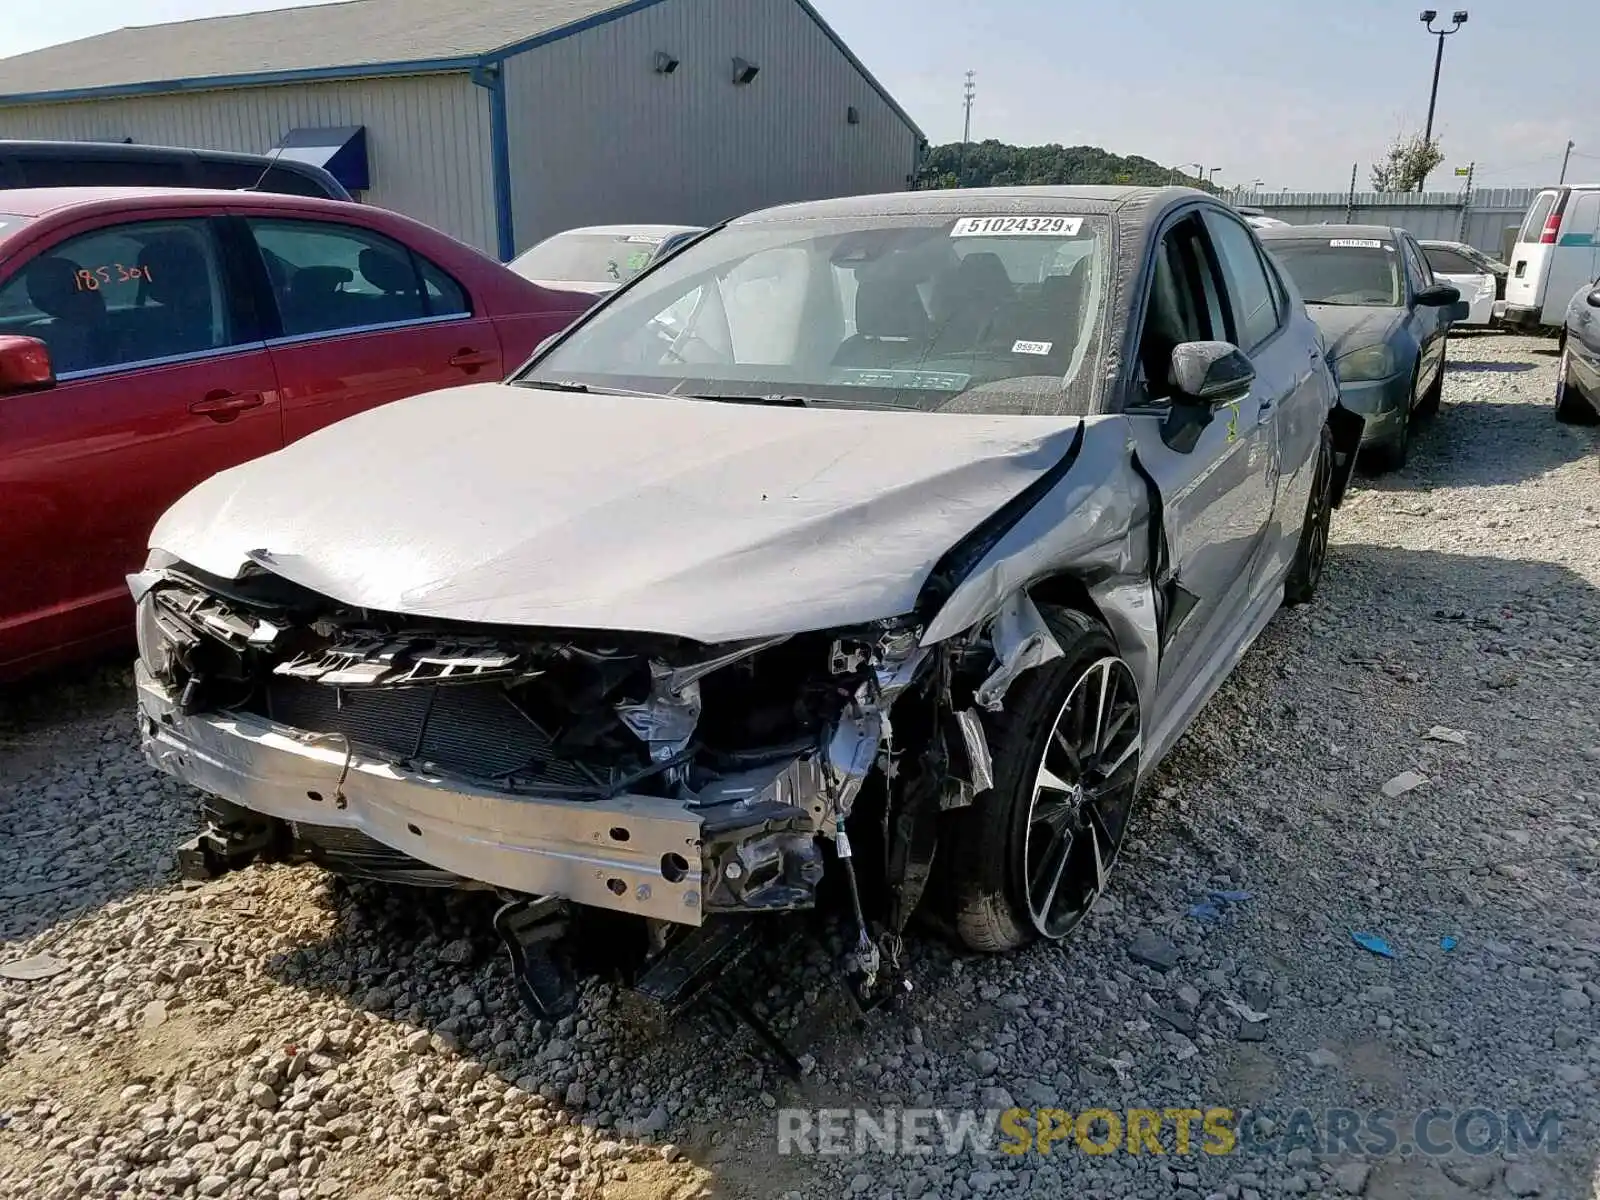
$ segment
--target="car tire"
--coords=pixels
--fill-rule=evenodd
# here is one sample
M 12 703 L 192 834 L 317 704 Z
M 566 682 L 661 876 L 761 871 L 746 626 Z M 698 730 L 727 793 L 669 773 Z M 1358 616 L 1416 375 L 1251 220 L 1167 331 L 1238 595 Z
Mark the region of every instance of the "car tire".
M 1592 425 L 1600 421 L 1600 414 L 1586 402 L 1573 379 L 1569 349 L 1563 340 L 1557 371 L 1555 414 L 1557 421 L 1568 424 Z
M 978 952 L 1003 952 L 1041 938 L 1062 940 L 1094 905 L 1119 854 L 1133 809 L 1142 749 L 1138 689 L 1132 672 L 1102 625 L 1079 611 L 1051 610 L 1045 617 L 1064 654 L 1018 678 L 1006 694 L 1002 711 L 987 723 L 994 767 L 994 786 L 953 816 L 950 838 L 955 927 L 961 943 Z
M 1437 414 L 1441 405 L 1445 371 L 1445 356 L 1448 352 L 1448 336 L 1441 345 L 1441 357 L 1438 371 L 1431 385 L 1416 406 L 1414 412 L 1416 416 L 1431 417 Z
M 1299 542 L 1284 585 L 1284 605 L 1297 606 L 1308 602 L 1313 598 L 1325 565 L 1332 512 L 1334 451 L 1331 431 L 1326 425 L 1322 428 L 1320 442 L 1314 465 L 1311 488 Z

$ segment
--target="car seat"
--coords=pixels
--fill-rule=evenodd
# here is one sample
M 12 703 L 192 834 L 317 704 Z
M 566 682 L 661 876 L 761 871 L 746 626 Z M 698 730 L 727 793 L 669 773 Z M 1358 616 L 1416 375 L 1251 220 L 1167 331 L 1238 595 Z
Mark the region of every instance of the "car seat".
M 106 303 L 102 291 L 79 286 L 81 267 L 73 260 L 60 256 L 46 256 L 35 260 L 25 271 L 24 282 L 29 301 L 49 319 L 27 326 L 23 332 L 42 339 L 50 350 L 53 368 L 58 375 L 112 364 L 115 360 L 106 319 Z
M 167 357 L 210 349 L 219 345 L 217 314 L 207 257 L 189 237 L 171 236 L 151 240 L 142 248 L 137 264 L 145 277 L 140 286 L 140 302 L 151 300 L 160 306 L 159 317 L 142 332 L 148 343 L 141 347 L 140 357 Z
M 834 356 L 833 365 L 841 367 L 885 366 L 923 348 L 929 336 L 930 321 L 915 284 L 910 279 L 870 275 L 859 282 L 855 298 L 856 332 L 844 341 Z
M 956 354 L 975 349 L 988 330 L 998 309 L 1015 297 L 1015 290 L 1000 258 L 992 252 L 975 252 L 965 256 L 953 270 L 946 270 L 935 282 L 931 303 L 935 327 L 933 356 Z

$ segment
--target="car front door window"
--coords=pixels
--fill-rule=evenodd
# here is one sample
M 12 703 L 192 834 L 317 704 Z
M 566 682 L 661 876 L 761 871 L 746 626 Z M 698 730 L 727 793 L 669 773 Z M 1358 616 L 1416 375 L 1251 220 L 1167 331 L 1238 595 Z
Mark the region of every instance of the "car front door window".
M 57 376 L 132 367 L 144 363 L 228 348 L 235 343 L 218 254 L 205 220 L 138 222 L 107 227 L 64 240 L 29 261 L 0 288 L 0 332 L 36 337 L 49 347 Z
M 1274 292 L 1255 240 L 1243 224 L 1223 214 L 1208 211 L 1205 222 L 1227 286 L 1233 341 L 1247 353 L 1253 351 L 1277 332 L 1280 326 L 1280 313 Z

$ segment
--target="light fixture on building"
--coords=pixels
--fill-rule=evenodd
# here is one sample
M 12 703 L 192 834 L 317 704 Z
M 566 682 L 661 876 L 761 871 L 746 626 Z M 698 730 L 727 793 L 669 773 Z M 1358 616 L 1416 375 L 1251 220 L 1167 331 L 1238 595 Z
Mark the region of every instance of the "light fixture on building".
M 760 67 L 742 58 L 734 57 L 733 62 L 732 82 L 736 85 L 746 85 L 752 82 L 759 72 Z
M 860 113 L 857 107 L 853 106 L 847 106 L 847 124 L 856 125 L 860 123 Z
M 656 51 L 654 58 L 654 72 L 664 75 L 671 75 L 678 67 L 681 61 L 669 53 L 664 51 Z

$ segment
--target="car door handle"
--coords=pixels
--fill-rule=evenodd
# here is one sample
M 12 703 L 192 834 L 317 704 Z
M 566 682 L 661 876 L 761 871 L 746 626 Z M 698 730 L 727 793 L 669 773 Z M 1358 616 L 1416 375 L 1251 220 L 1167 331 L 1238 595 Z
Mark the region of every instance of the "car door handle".
M 197 415 L 205 415 L 218 422 L 232 421 L 240 412 L 262 406 L 266 401 L 260 392 L 238 393 L 223 389 L 218 389 L 207 393 L 203 398 L 190 404 L 189 411 Z
M 493 354 L 478 351 L 471 348 L 463 348 L 447 360 L 448 365 L 470 372 L 492 365 L 496 359 Z

